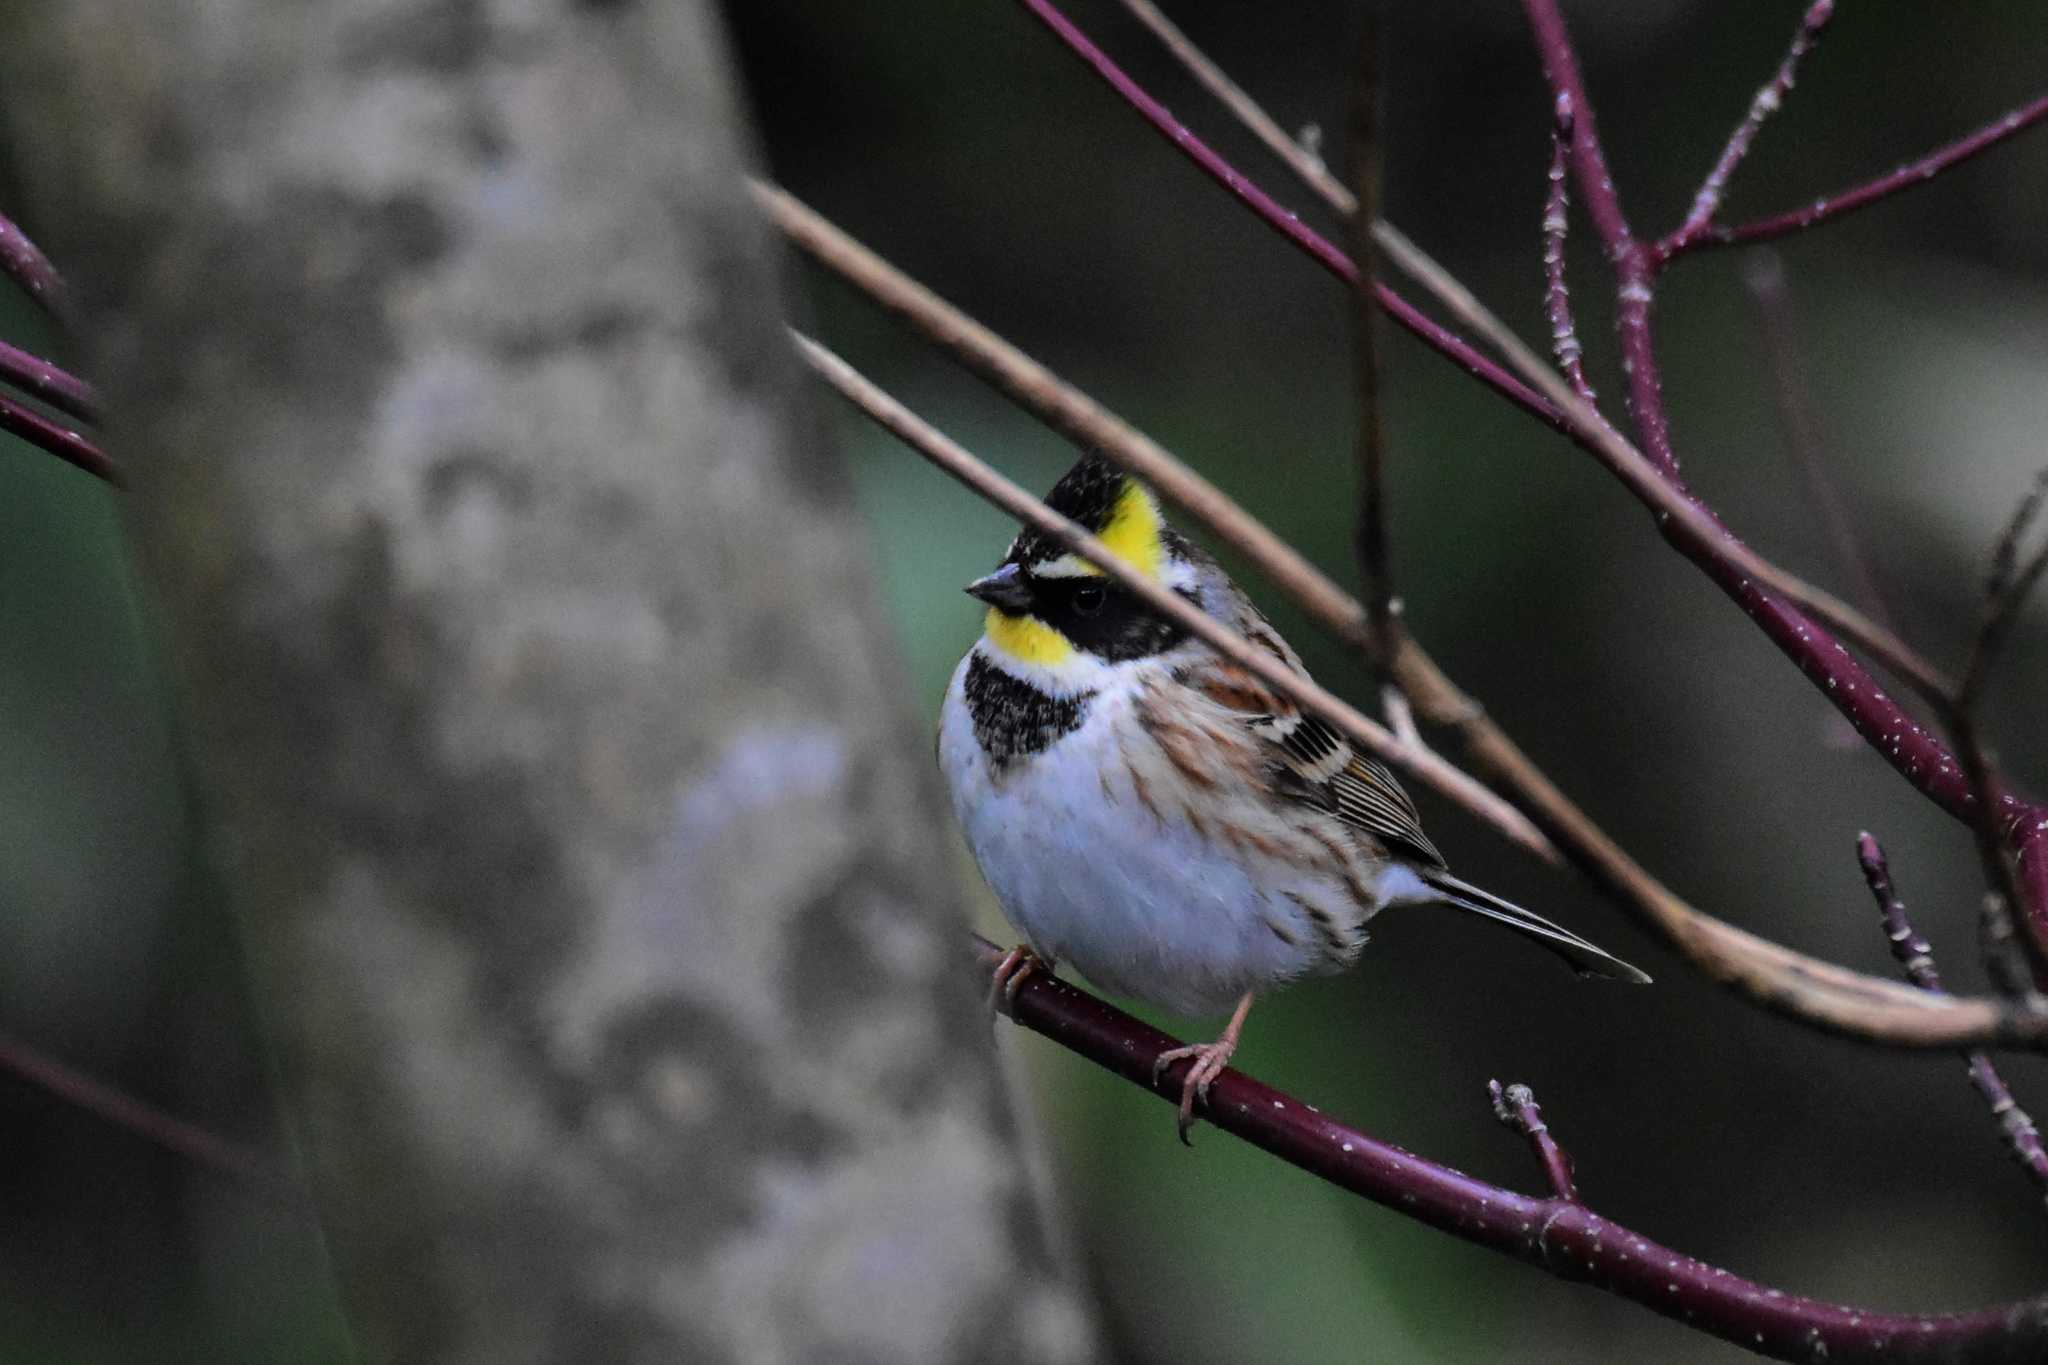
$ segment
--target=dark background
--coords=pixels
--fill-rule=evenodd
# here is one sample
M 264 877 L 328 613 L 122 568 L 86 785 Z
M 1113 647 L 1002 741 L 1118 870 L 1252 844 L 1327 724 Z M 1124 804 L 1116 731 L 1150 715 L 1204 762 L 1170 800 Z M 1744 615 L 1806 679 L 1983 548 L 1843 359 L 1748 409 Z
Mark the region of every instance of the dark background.
M 1429 828 L 1462 874 L 1564 921 L 1658 975 L 1643 991 L 1579 982 L 1521 943 L 1420 911 L 1383 920 L 1359 969 L 1260 1005 L 1241 1066 L 1408 1148 L 1522 1189 L 1540 1183 L 1525 1150 L 1486 1113 L 1487 1078 L 1533 1083 L 1595 1207 L 1681 1250 L 1790 1290 L 1886 1309 L 1958 1309 L 2025 1295 L 2048 1283 L 2041 1201 L 2011 1168 L 1954 1058 L 1881 1053 L 1799 1030 L 1704 984 L 1578 882 L 1525 861 L 1460 814 L 1423 797 Z M 729 15 L 773 174 L 848 229 L 1162 439 L 1343 578 L 1351 574 L 1351 318 L 1345 293 L 1172 153 L 1014 4 L 921 0 L 882 5 L 735 0 Z M 1844 731 L 1816 694 L 1589 459 L 1392 333 L 1387 378 L 1397 581 L 1418 635 L 1560 782 L 1670 884 L 1713 913 L 1799 948 L 1880 973 L 1891 969 L 1852 855 L 1857 830 L 1874 830 L 1956 987 L 1979 989 L 1969 840 Z M 126 567 L 108 491 L 11 442 L 0 457 L 0 1029 L 239 1138 L 274 1135 L 229 930 L 192 869 L 169 701 L 150 658 L 147 593 Z M 1062 1198 L 1127 1361 L 1732 1360 L 1733 1350 L 1357 1203 L 1206 1129 L 1183 1151 L 1164 1107 L 1005 1025 L 999 1044 L 1028 1066 Z M 1912 194 L 1785 245 L 1782 254 L 1828 468 L 1901 631 L 1940 661 L 1958 656 L 1995 528 L 2048 454 L 2048 143 L 2036 132 Z M 336 1350 L 331 1295 L 310 1226 L 248 1185 L 206 1174 L 12 1078 L 0 1085 L 0 1361 L 328 1359 Z M 1539 242 L 1549 100 L 1515 3 L 1392 7 L 1385 58 L 1387 214 L 1532 338 L 1541 338 Z M 1730 217 L 1768 213 L 1881 172 L 2048 89 L 2048 12 L 1899 0 L 1847 6 L 1732 188 Z M 1624 204 L 1644 233 L 1667 230 L 1789 37 L 1803 4 L 1568 3 Z M 1854 591 L 1787 454 L 1738 253 L 1685 261 L 1663 284 L 1657 317 L 1675 440 L 1689 478 L 1754 545 L 1803 574 Z M 957 588 L 998 556 L 1010 527 L 854 417 L 842 417 L 916 692 L 931 711 L 979 619 Z M 836 284 L 793 268 L 817 331 L 967 445 L 1032 486 L 1047 486 L 1073 453 Z M 1318 123 L 1339 159 L 1357 8 L 1184 0 L 1168 10 L 1289 127 Z M 1106 0 L 1074 0 L 1072 15 L 1200 132 L 1312 221 L 1333 225 Z M 1993 688 L 1992 733 L 2022 782 L 2048 766 L 2032 706 L 2048 645 L 2034 613 Z M 1572 278 L 1598 387 L 1615 392 L 1605 280 L 1576 218 Z M 1365 700 L 1370 680 L 1262 592 L 1322 679 Z M 0 336 L 47 346 L 26 307 L 0 299 Z M 2009 1063 L 2020 1097 L 2048 1102 L 2040 1065 Z

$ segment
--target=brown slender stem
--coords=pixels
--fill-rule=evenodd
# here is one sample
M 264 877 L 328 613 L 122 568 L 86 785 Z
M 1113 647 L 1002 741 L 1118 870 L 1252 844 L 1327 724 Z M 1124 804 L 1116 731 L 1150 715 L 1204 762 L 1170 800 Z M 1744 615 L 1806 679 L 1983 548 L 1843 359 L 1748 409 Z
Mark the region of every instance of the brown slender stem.
M 2048 1297 L 1957 1314 L 1909 1315 L 1829 1304 L 1762 1285 L 1670 1250 L 1571 1199 L 1534 1197 L 1492 1185 L 1374 1138 L 1233 1069 L 1216 1078 L 1200 1114 L 1212 1124 L 1318 1177 L 1394 1212 L 1564 1279 L 1585 1283 L 1758 1353 L 1781 1360 L 1851 1362 L 2037 1362 L 2048 1352 Z M 1155 1080 L 1153 1062 L 1179 1042 L 1046 972 L 1028 975 L 1014 995 L 1014 1020 L 1162 1099 L 1180 1102 L 1173 1074 Z M 995 945 L 977 941 L 984 979 L 1003 955 Z
M 1395 684 L 1431 722 L 1456 730 L 1468 762 L 1515 794 L 1527 812 L 1588 878 L 1713 978 L 1775 1012 L 1833 1032 L 1898 1046 L 1925 1047 L 2048 1038 L 2048 1021 L 2004 1001 L 1936 1000 L 1888 981 L 1848 971 L 1741 931 L 1688 905 L 1637 863 L 1553 782 L 1473 700 L 1448 679 L 1411 635 L 1405 632 L 1390 665 Z M 1169 452 L 874 255 L 783 191 L 756 185 L 756 199 L 791 241 L 933 340 L 1048 424 L 1131 471 L 1237 551 L 1338 637 L 1363 648 L 1362 608 L 1302 556 Z
M 1359 649 L 1366 646 L 1364 607 L 1336 582 L 1217 487 L 1167 450 L 977 321 L 926 289 L 781 188 L 755 183 L 755 199 L 792 244 L 917 331 L 1056 431 L 1084 448 L 1101 451 L 1110 460 L 1146 481 L 1157 493 L 1213 533 L 1338 638 Z
M 1305 184 L 1341 216 L 1355 213 L 1359 200 L 1326 166 L 1321 158 L 1284 130 L 1258 103 L 1195 45 L 1151 0 L 1120 0 L 1126 10 L 1150 31 L 1167 50 L 1222 105 Z M 1370 27 L 1377 18 L 1368 8 L 1365 21 Z
M 1092 70 L 1177 150 L 1249 208 L 1257 217 L 1346 285 L 1356 284 L 1360 274 L 1349 257 L 1224 160 L 1104 54 L 1049 0 L 1019 0 L 1020 4 Z M 1376 302 L 1397 324 L 1504 398 L 1550 424 L 1557 425 L 1558 415 L 1540 396 L 1464 340 L 1432 320 L 1390 287 L 1378 282 L 1373 286 Z
M 1958 819 L 1970 820 L 1974 797 L 1953 753 L 1897 703 L 1817 619 L 1771 592 L 1726 551 L 1733 538 L 1724 533 L 1705 535 L 1693 519 L 1658 518 L 1667 541 L 1703 570 L 1830 701 L 1866 743 L 1921 792 Z M 1356 276 L 1346 259 L 1199 140 L 1105 56 L 1047 0 L 1022 0 L 1027 8 L 1159 132 L 1267 224 L 1347 282 Z M 1479 354 L 1468 342 L 1425 318 L 1382 283 L 1375 292 L 1390 315 L 1505 399 L 1593 449 L 1566 425 L 1562 410 Z M 1651 413 L 1650 431 L 1663 431 L 1654 349 L 1648 345 L 1647 308 L 1653 286 L 1639 251 L 1621 275 L 1622 313 L 1636 312 L 1639 325 L 1623 338 L 1623 363 L 1632 372 L 1631 403 Z M 2013 831 L 2030 910 L 2048 922 L 2048 808 L 2013 800 L 2003 813 Z M 1570 56 L 1560 20 L 1552 35 Z M 1575 119 L 1575 142 L 1584 141 L 1585 127 Z M 1676 463 L 1661 467 L 1675 480 Z
M 1100 540 L 945 436 L 818 343 L 797 333 L 795 341 L 804 360 L 854 407 L 912 447 L 920 455 L 1016 519 L 1048 535 L 1091 562 L 1144 603 L 1307 710 L 1317 714 L 1369 752 L 1423 782 L 1515 842 L 1545 858 L 1556 859 L 1556 851 L 1534 826 L 1509 804 L 1432 752 L 1411 749 L 1368 717 L 1108 550 Z
M 1517 1082 L 1504 1088 L 1498 1080 L 1489 1080 L 1488 1087 L 1494 1113 L 1500 1123 L 1523 1136 L 1542 1167 L 1554 1198 L 1576 1204 L 1581 1202 L 1575 1183 L 1572 1162 L 1545 1123 L 1531 1087 Z
M 1661 261 L 1686 248 L 1693 240 L 1709 231 L 1721 207 L 1729 179 L 1746 155 L 1763 124 L 1780 109 L 1796 81 L 1801 64 L 1817 44 L 1821 34 L 1834 15 L 1834 0 L 1814 0 L 1804 15 L 1787 52 L 1773 78 L 1757 91 L 1743 120 L 1738 125 L 1696 193 L 1689 212 L 1677 230 L 1655 244 L 1652 255 Z
M 1371 227 L 1378 217 L 1380 174 L 1379 137 L 1379 25 L 1376 7 L 1368 4 L 1363 11 L 1350 116 L 1350 148 L 1353 171 L 1353 211 L 1346 219 L 1359 276 L 1352 290 L 1354 298 L 1355 450 L 1359 491 L 1355 544 L 1372 652 L 1382 669 L 1396 645 L 1401 623 L 1393 585 L 1385 473 L 1386 450 L 1374 289 L 1377 274 Z
M 1896 894 L 1885 854 L 1874 837 L 1866 831 L 1858 836 L 1858 861 L 1877 906 L 1887 941 L 1906 978 L 1921 989 L 1937 993 L 1943 988 L 1930 943 L 1914 929 L 1901 898 Z M 1969 1078 L 1984 1100 L 2009 1152 L 2043 1198 L 2048 1201 L 2048 1155 L 2033 1119 L 2018 1104 L 1992 1059 L 1980 1049 L 1964 1053 Z

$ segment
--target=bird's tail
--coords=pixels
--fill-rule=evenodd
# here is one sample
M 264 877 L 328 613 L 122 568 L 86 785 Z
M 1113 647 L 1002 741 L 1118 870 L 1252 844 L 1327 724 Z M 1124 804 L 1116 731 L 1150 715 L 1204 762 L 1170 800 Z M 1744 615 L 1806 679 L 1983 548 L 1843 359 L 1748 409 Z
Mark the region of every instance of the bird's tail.
M 1431 871 L 1422 878 L 1442 903 L 1493 920 L 1538 943 L 1565 959 L 1578 974 L 1648 984 L 1653 978 L 1558 924 L 1441 871 Z

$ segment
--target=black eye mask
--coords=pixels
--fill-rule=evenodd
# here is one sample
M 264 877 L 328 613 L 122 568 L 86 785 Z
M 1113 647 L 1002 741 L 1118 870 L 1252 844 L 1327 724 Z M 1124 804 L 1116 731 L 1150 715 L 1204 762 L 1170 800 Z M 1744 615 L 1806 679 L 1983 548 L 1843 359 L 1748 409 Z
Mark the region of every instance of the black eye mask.
M 1169 649 L 1186 637 L 1183 629 L 1158 616 L 1110 580 L 1094 577 L 1032 578 L 1032 614 L 1062 634 L 1078 648 L 1107 662 L 1120 662 L 1149 657 Z

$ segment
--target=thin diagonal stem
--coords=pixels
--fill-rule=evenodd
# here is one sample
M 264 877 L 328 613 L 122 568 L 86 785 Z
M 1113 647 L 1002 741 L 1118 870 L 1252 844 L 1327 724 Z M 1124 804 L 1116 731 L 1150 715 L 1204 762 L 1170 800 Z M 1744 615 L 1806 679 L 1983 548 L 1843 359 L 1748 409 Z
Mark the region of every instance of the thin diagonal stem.
M 1837 630 L 1878 659 L 1938 705 L 1945 706 L 1954 689 L 1945 677 L 1912 649 L 1855 608 L 1763 559 L 1734 537 L 1703 506 L 1668 479 L 1560 377 L 1466 289 L 1391 225 L 1381 224 L 1376 235 L 1389 260 L 1420 283 L 1465 325 L 1488 340 L 1548 401 L 1565 413 L 1574 437 L 1659 515 L 1669 535 L 1675 525 L 1700 542 L 1713 544 L 1717 555 L 1742 573 Z
M 62 321 L 68 307 L 68 295 L 62 278 L 42 251 L 6 215 L 0 215 L 0 273 L 13 282 L 50 315 Z
M 1656 245 L 1652 255 L 1663 260 L 1683 249 L 1691 239 L 1708 231 L 1720 209 L 1729 179 L 1745 157 L 1763 124 L 1779 110 L 1796 81 L 1801 64 L 1817 44 L 1821 34 L 1834 15 L 1834 0 L 1816 0 L 1808 9 L 1774 77 L 1757 91 L 1743 120 L 1735 128 L 1723 150 L 1696 193 L 1689 211 L 1679 228 Z
M 1891 1314 L 1811 1300 L 1759 1284 L 1670 1250 L 1571 1199 L 1533 1197 L 1493 1185 L 1380 1141 L 1235 1070 L 1226 1070 L 1214 1083 L 1200 1113 L 1214 1125 L 1307 1172 L 1406 1217 L 1565 1279 L 1582 1282 L 1766 1356 L 1792 1361 L 1889 1362 L 1919 1365 L 1968 1359 L 1978 1365 L 2017 1365 L 2039 1361 L 2048 1350 L 2048 1297 L 1947 1316 Z M 1145 1090 L 1177 1103 L 1180 1094 L 1172 1076 L 1155 1079 L 1152 1064 L 1178 1041 L 1046 972 L 1025 978 L 1011 1005 L 1015 1021 Z M 1003 956 L 995 945 L 976 940 L 984 974 Z
M 1828 452 L 1812 397 L 1803 378 L 1794 312 L 1782 259 L 1773 248 L 1762 247 L 1746 255 L 1741 279 L 1754 304 L 1765 364 L 1772 377 L 1787 456 L 1799 476 L 1809 502 L 1863 606 L 1877 623 L 1896 634 L 1897 630 L 1880 580 L 1851 521 L 1849 511 L 1828 470 Z
M 118 466 L 92 442 L 77 431 L 56 422 L 4 395 L 0 395 L 0 431 L 8 432 L 107 482 L 118 486 L 121 481 Z
M 1092 535 L 940 433 L 820 344 L 796 333 L 798 352 L 841 396 L 938 467 L 1010 515 L 1053 538 L 1093 564 L 1151 608 L 1307 710 L 1316 713 L 1367 751 L 1418 779 L 1515 842 L 1545 858 L 1556 859 L 1556 850 L 1514 807 L 1435 754 L 1411 748 L 1339 698 L 1117 556 Z
M 1364 607 L 1306 557 L 1175 455 L 980 323 L 930 291 L 782 189 L 757 182 L 752 187 L 756 201 L 792 244 L 913 328 L 1056 431 L 1084 448 L 1101 451 L 1248 560 L 1268 579 L 1339 639 L 1361 650 L 1366 644 Z
M 1790 1018 L 1867 1040 L 1917 1047 L 2048 1037 L 2048 1018 L 2033 1018 L 2015 1006 L 1992 1000 L 1933 1001 L 1923 994 L 1791 951 L 1697 911 L 1662 885 L 1570 800 L 1484 711 L 1444 675 L 1411 634 L 1404 633 L 1390 666 L 1397 685 L 1430 720 L 1456 729 L 1469 762 L 1516 793 L 1531 816 L 1594 883 L 1687 955 L 1709 977 Z M 1362 608 L 1296 551 L 1169 452 L 891 266 L 781 190 L 756 184 L 756 200 L 794 244 L 906 321 L 1055 429 L 1131 471 L 1237 551 L 1339 638 L 1362 647 Z
M 278 1193 L 295 1191 L 294 1183 L 261 1154 L 166 1113 L 53 1058 L 15 1038 L 0 1034 L 0 1070 L 34 1085 L 70 1105 L 190 1161 L 265 1190 Z
M 1867 884 L 1877 904 L 1886 939 L 1905 976 L 1917 987 L 1930 992 L 1941 992 L 1942 984 L 1929 942 L 1913 928 L 1902 900 L 1896 893 L 1884 852 L 1874 837 L 1865 831 L 1858 838 L 1858 858 Z M 2043 1198 L 2048 1201 L 2048 1155 L 2033 1119 L 2017 1103 L 1992 1059 L 1980 1049 L 1964 1053 L 1970 1080 L 1985 1101 L 2009 1152 Z
M 1348 256 L 1282 206 L 1222 158 L 1125 73 L 1048 0 L 1018 0 L 1158 132 L 1213 179 L 1244 203 L 1255 215 L 1347 285 L 1355 285 L 1360 275 Z M 1401 327 L 1512 402 L 1555 427 L 1560 419 L 1552 406 L 1485 355 L 1425 315 L 1390 287 L 1376 282 L 1373 295 L 1381 307 Z
M 1665 536 L 1724 590 L 1850 722 L 1858 734 L 1918 789 L 1959 819 L 1970 819 L 1971 794 L 1952 753 L 1898 704 L 1814 619 L 1765 589 L 1725 547 L 1734 542 L 1729 534 L 1698 535 L 1685 522 L 1659 517 Z M 1045 0 L 1021 1 L 1153 126 L 1262 219 L 1348 281 L 1353 272 L 1332 266 L 1329 244 L 1305 228 L 1178 123 Z M 1598 454 L 1594 446 L 1568 427 L 1561 409 L 1484 358 L 1467 342 L 1424 318 L 1383 283 L 1375 291 L 1389 314 L 1498 393 Z M 1634 406 L 1661 416 L 1661 396 L 1646 322 L 1650 285 L 1646 272 L 1639 268 L 1624 284 L 1623 312 L 1636 309 L 1641 325 L 1623 337 L 1623 364 L 1642 379 L 1630 386 Z M 2021 864 L 2036 905 L 2048 905 L 2048 817 L 2036 832 L 2031 825 L 2019 837 Z M 2016 802 L 2015 814 L 2036 809 Z
M 0 342 L 0 380 L 70 415 L 88 422 L 100 421 L 97 397 L 89 385 L 48 361 L 4 342 Z
M 1286 132 L 1259 104 L 1194 44 L 1151 0 L 1120 0 L 1126 10 L 1150 31 L 1177 61 L 1305 184 L 1340 215 L 1349 216 L 1357 210 L 1358 198 L 1329 171 L 1321 159 Z M 1369 13 L 1365 22 L 1374 22 Z
M 1812 228 L 1923 185 L 1946 171 L 1993 148 L 2048 119 L 2048 95 L 2013 110 L 1969 134 L 1868 182 L 1819 198 L 1802 207 L 1734 226 L 1717 227 L 1673 250 L 1665 261 L 1688 250 L 1768 241 Z

